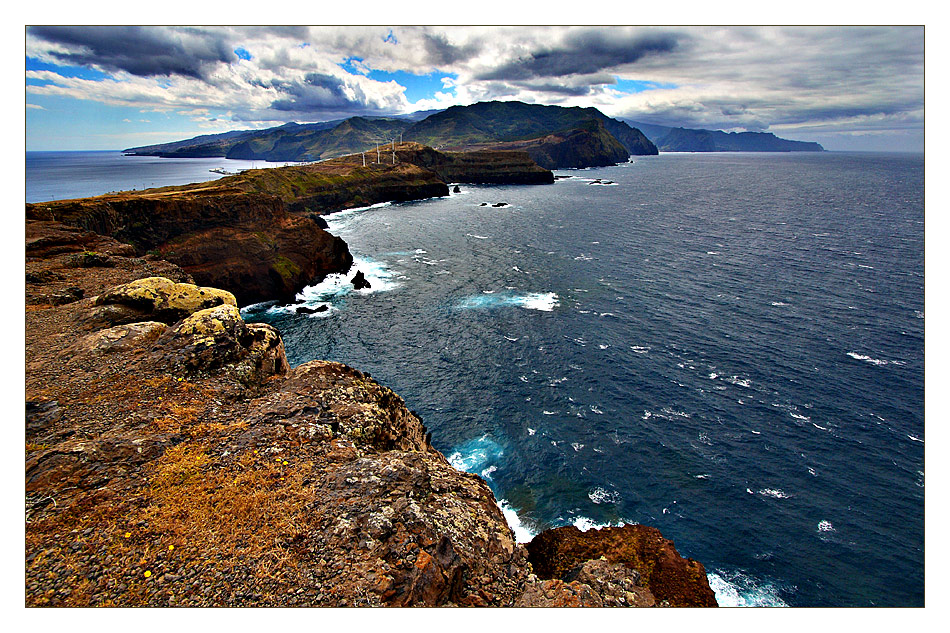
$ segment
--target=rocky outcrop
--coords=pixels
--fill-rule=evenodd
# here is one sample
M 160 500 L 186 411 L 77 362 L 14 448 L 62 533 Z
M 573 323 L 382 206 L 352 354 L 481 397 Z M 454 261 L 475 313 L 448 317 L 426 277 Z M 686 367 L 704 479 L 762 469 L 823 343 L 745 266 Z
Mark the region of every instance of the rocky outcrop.
M 657 601 L 674 607 L 687 606 L 717 607 L 714 593 L 709 586 L 704 567 L 697 561 L 681 557 L 671 541 L 664 538 L 657 528 L 640 525 L 628 525 L 620 527 L 609 527 L 583 532 L 572 525 L 544 531 L 534 538 L 527 546 L 530 561 L 537 575 L 543 579 L 559 579 L 569 575 L 578 564 L 603 557 L 609 563 L 622 564 L 637 571 L 642 582 L 650 591 Z

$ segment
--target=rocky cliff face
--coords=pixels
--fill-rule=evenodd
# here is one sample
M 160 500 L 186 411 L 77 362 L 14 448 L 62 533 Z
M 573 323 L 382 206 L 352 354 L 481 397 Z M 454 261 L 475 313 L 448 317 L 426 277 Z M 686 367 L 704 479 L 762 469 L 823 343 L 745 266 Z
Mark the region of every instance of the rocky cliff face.
M 654 571 L 572 554 L 573 566 L 557 555 L 559 579 L 547 581 L 533 574 L 525 549 L 516 544 L 487 485 L 478 477 L 455 470 L 431 445 L 425 425 L 398 396 L 363 373 L 337 363 L 317 361 L 289 368 L 278 331 L 267 325 L 243 323 L 231 293 L 198 286 L 182 268 L 152 256 L 136 257 L 128 244 L 52 221 L 28 221 L 26 276 L 26 604 L 33 606 L 224 606 L 651 605 Z
M 291 299 L 302 287 L 331 273 L 347 271 L 353 261 L 344 241 L 322 230 L 312 218 L 290 214 L 277 196 L 226 188 L 195 188 L 188 190 L 158 190 L 25 205 L 27 219 L 54 220 L 131 243 L 139 254 L 154 252 L 183 267 L 200 283 L 228 289 L 236 295 L 241 305 L 272 299 Z

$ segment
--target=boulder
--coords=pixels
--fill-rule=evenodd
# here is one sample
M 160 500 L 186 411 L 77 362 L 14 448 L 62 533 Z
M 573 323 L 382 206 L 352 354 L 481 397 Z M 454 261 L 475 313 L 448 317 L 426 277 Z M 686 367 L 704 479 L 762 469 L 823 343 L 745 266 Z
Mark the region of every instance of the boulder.
M 236 300 L 232 293 L 215 288 L 197 286 L 193 284 L 175 282 L 163 277 L 148 277 L 115 287 L 94 299 L 94 305 L 104 309 L 93 312 L 93 320 L 98 318 L 112 325 L 147 320 L 153 320 L 171 324 L 198 311 L 221 305 L 229 305 L 236 308 Z
M 620 527 L 610 527 L 583 532 L 572 525 L 543 531 L 527 545 L 529 559 L 537 575 L 543 579 L 562 579 L 577 565 L 603 557 L 609 563 L 620 563 L 638 572 L 642 582 L 650 591 L 656 600 L 675 607 L 684 606 L 718 607 L 715 596 L 709 585 L 703 565 L 697 561 L 681 557 L 672 542 L 664 538 L 658 529 L 641 525 L 628 525 Z
M 204 372 L 215 370 L 229 373 L 246 385 L 259 384 L 271 376 L 284 374 L 290 369 L 282 341 L 276 329 L 266 324 L 246 324 L 241 317 L 238 308 L 231 304 L 223 304 L 215 307 L 199 310 L 177 324 L 156 342 L 156 347 L 164 352 L 167 360 L 171 366 L 189 372 Z

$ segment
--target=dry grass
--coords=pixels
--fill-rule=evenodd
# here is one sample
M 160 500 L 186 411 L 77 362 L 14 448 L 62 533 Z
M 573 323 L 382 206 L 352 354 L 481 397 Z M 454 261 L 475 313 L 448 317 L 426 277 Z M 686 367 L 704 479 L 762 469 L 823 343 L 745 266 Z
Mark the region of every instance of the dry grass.
M 284 457 L 276 458 L 248 452 L 227 466 L 217 468 L 200 442 L 192 440 L 167 450 L 151 470 L 149 481 L 149 504 L 144 515 L 150 531 L 175 548 L 175 552 L 188 552 L 191 557 L 215 560 L 219 567 L 229 568 L 238 560 L 256 561 L 255 576 L 275 579 L 291 571 L 295 564 L 287 549 L 288 545 L 307 531 L 305 508 L 314 496 L 304 481 L 313 464 L 293 464 Z

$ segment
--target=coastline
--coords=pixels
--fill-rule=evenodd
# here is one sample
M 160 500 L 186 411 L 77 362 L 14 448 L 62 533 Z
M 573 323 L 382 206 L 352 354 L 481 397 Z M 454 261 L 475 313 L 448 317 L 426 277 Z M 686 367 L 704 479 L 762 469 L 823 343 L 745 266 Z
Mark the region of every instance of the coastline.
M 426 426 L 395 394 L 355 369 L 319 360 L 290 369 L 279 333 L 268 325 L 244 325 L 232 294 L 196 285 L 186 268 L 105 235 L 47 219 L 27 219 L 27 553 L 27 605 L 74 606 L 428 605 L 523 606 L 716 606 L 700 563 L 679 557 L 669 540 L 626 535 L 620 548 L 611 527 L 603 530 L 599 549 L 581 553 L 569 570 L 544 577 L 533 572 L 527 548 L 517 543 L 490 489 L 481 478 L 457 470 L 432 446 Z

